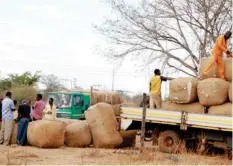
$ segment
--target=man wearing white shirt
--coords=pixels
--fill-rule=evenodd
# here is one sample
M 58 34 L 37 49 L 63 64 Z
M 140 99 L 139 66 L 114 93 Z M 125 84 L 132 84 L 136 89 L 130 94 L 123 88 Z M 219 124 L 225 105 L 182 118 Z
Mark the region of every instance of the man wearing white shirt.
M 12 93 L 7 91 L 6 96 L 2 102 L 2 122 L 0 136 L 0 144 L 4 144 L 4 145 L 8 146 L 9 144 L 10 139 L 13 128 L 14 117 L 13 112 L 14 110 L 15 112 L 15 106 L 13 100 L 11 99 L 12 95 Z

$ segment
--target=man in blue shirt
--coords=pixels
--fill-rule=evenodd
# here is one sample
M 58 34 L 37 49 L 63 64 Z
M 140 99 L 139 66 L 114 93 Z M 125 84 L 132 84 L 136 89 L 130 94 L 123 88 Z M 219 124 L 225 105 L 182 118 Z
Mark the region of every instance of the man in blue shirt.
M 11 134 L 13 129 L 13 125 L 14 119 L 13 111 L 15 111 L 15 106 L 13 100 L 11 99 L 12 93 L 7 91 L 6 96 L 2 102 L 2 122 L 0 136 L 0 144 L 3 144 L 7 146 L 9 145 Z

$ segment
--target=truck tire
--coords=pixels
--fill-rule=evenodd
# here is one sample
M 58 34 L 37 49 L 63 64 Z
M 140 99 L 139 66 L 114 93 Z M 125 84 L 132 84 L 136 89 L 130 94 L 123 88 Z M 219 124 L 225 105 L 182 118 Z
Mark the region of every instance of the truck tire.
M 232 149 L 227 149 L 227 155 L 229 160 L 232 160 Z
M 86 116 L 81 116 L 81 118 L 80 116 L 78 120 L 86 120 L 85 117 Z
M 181 141 L 181 140 L 178 134 L 174 131 L 170 130 L 165 130 L 167 131 L 162 132 L 159 134 L 158 143 L 159 148 L 161 152 L 168 153 L 176 153 L 178 151 L 179 145 Z

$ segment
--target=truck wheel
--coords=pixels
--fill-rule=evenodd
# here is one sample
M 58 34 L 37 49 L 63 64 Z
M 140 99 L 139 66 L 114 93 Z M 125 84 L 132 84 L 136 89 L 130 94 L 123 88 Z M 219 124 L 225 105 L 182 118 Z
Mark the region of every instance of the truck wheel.
M 158 145 L 158 140 L 159 134 L 160 132 L 158 128 L 155 128 L 153 131 L 152 140 L 152 144 L 153 146 Z
M 229 160 L 232 160 L 232 149 L 227 149 L 227 155 Z
M 80 116 L 78 120 L 86 120 L 85 117 L 86 116 L 81 116 L 81 118 Z
M 168 131 L 161 132 L 158 139 L 158 143 L 160 151 L 161 151 L 165 153 L 174 153 L 178 151 L 178 148 L 181 140 L 178 134 L 175 132 L 171 130 L 166 130 Z
M 146 130 L 145 133 L 145 137 L 144 141 L 147 142 L 148 142 L 152 141 L 153 137 L 152 138 L 153 134 L 153 131 L 151 130 Z

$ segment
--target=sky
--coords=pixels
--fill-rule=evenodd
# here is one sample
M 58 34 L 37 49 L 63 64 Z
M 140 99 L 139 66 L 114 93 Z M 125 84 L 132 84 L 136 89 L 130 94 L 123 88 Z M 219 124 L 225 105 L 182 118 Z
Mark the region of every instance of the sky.
M 102 55 L 98 52 L 96 48 L 106 48 L 109 42 L 102 36 L 94 30 L 93 25 L 99 25 L 103 22 L 105 17 L 111 17 L 112 14 L 110 8 L 100 0 L 35 0 L 22 0 L 18 1 L 8 0 L 0 0 L 0 62 L 1 78 L 10 73 L 22 73 L 26 71 L 36 72 L 41 70 L 43 74 L 53 74 L 57 76 L 61 79 L 76 79 L 76 85 L 86 89 L 93 85 L 100 85 L 104 89 L 112 89 L 114 63 L 110 62 Z M 133 94 L 148 92 L 149 86 L 149 79 L 152 74 L 155 67 L 147 66 L 145 71 L 140 71 L 140 67 L 144 62 L 140 59 L 133 59 L 130 57 L 123 61 L 122 65 L 115 71 L 114 78 L 114 90 L 122 90 L 129 91 Z M 169 85 L 163 84 L 163 91 Z M 64 84 L 69 87 L 71 83 Z M 159 65 L 153 64 L 157 67 Z

